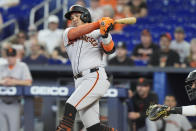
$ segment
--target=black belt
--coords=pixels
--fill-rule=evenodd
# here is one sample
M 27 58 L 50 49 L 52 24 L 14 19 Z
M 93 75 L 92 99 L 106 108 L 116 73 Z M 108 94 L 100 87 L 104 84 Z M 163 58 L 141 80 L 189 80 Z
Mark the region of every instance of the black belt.
M 83 77 L 83 76 L 82 72 L 72 77 L 75 79 L 77 79 Z M 92 73 L 95 72 L 99 70 L 99 68 L 95 67 L 97 68 L 93 68 L 89 70 L 91 71 L 88 73 Z

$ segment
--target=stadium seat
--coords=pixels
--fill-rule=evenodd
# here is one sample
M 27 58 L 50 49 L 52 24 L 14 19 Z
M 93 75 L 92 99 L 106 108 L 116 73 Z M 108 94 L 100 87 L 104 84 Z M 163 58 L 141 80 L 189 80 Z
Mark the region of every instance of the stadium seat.
M 138 19 L 136 24 L 132 25 L 126 26 L 123 28 L 123 32 L 120 34 L 113 34 L 113 39 L 115 43 L 119 41 L 125 41 L 129 44 L 128 48 L 130 52 L 134 47 L 136 43 L 137 45 L 140 41 L 140 32 L 144 29 L 148 29 L 152 32 L 153 41 L 158 42 L 159 38 L 159 36 L 163 33 L 168 32 L 172 34 L 173 36 L 173 33 L 176 27 L 181 26 L 185 29 L 186 35 L 186 39 L 189 40 L 193 37 L 196 37 L 195 35 L 196 29 L 196 16 L 195 18 L 196 10 L 196 0 L 147 0 L 148 10 L 148 16 L 143 18 Z M 7 10 L 0 9 L 0 12 L 2 12 L 4 21 L 6 21 L 15 18 L 19 21 L 19 25 L 20 29 L 27 31 L 27 29 L 29 22 L 29 17 L 31 8 L 44 1 L 42 0 L 34 0 L 32 1 L 24 0 L 17 6 L 9 9 Z M 35 20 L 37 20 L 44 15 L 43 13 L 43 9 L 40 9 L 36 14 Z M 3 33 L 3 37 L 10 34 L 12 32 L 12 28 L 11 27 L 7 29 L 5 33 Z M 71 1 L 68 1 L 68 7 L 69 7 L 77 1 L 75 0 Z M 50 6 L 51 8 L 55 7 L 55 1 L 51 1 Z M 56 14 L 60 17 L 61 23 L 62 21 L 61 17 L 63 16 L 63 15 L 59 13 L 60 14 Z M 89 0 L 84 0 L 88 7 L 89 3 Z M 41 26 L 37 28 L 39 29 L 43 28 Z

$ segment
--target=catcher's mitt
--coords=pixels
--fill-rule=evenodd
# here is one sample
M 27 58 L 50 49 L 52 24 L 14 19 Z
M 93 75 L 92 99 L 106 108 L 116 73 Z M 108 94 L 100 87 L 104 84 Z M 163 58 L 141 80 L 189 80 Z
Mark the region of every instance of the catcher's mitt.
M 147 117 L 148 115 L 149 120 L 154 121 L 155 121 L 161 118 L 167 117 L 169 114 L 169 109 L 168 111 L 169 107 L 165 105 L 158 105 L 156 104 L 154 105 L 149 106 L 149 107 L 146 112 Z

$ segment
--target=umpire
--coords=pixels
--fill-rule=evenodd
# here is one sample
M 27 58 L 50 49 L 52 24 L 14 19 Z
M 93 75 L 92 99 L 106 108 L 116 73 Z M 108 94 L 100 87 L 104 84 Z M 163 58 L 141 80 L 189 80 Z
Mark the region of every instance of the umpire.
M 7 64 L 0 65 L 0 85 L 8 88 L 11 86 L 30 86 L 32 83 L 32 78 L 28 67 L 25 63 L 17 61 L 16 52 L 16 50 L 12 48 L 10 48 L 6 50 L 7 60 Z M 20 105 L 19 100 L 21 100 L 17 97 L 0 97 L 0 131 L 19 131 L 20 127 Z

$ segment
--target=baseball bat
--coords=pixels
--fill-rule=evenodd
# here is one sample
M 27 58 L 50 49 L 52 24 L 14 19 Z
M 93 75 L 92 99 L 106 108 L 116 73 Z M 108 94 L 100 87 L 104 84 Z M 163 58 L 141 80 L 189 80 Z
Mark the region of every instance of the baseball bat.
M 114 23 L 117 24 L 135 24 L 137 20 L 136 19 L 135 17 L 127 17 L 129 18 L 124 18 L 115 20 Z

